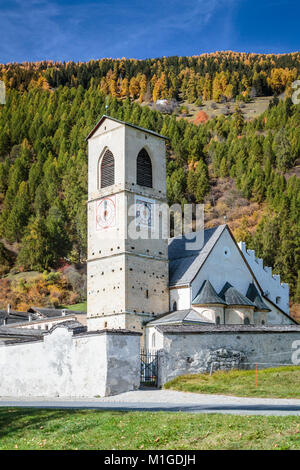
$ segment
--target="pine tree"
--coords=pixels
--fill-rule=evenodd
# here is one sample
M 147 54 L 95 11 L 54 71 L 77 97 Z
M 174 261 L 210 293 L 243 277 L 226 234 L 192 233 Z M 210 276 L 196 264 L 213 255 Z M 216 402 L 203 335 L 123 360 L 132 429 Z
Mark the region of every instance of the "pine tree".
M 277 167 L 280 171 L 284 172 L 292 166 L 293 161 L 293 157 L 291 153 L 291 146 L 286 132 L 283 126 L 275 135 L 272 147 L 274 153 L 276 157 L 276 161 Z
M 20 241 L 22 236 L 28 220 L 30 216 L 30 200 L 27 183 L 24 180 L 20 185 L 14 203 L 12 210 L 10 212 L 6 222 L 5 223 L 4 233 L 7 240 L 11 242 Z
M 196 169 L 192 169 L 188 172 L 187 181 L 187 189 L 193 200 L 197 203 L 202 203 L 205 196 L 208 192 L 210 187 L 209 182 L 208 170 L 206 164 L 200 159 L 195 165 Z
M 226 159 L 227 158 L 223 157 L 220 164 L 219 173 L 220 177 L 222 177 L 223 178 L 228 176 L 228 171 Z
M 241 134 L 243 130 L 244 126 L 244 117 L 240 107 L 237 106 L 235 110 L 234 117 L 235 126 L 238 133 L 239 134 Z

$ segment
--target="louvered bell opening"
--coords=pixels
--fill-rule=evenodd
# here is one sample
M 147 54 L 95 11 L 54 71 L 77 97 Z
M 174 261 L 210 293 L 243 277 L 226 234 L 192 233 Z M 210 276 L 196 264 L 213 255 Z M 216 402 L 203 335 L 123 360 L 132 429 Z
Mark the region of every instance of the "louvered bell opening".
M 137 183 L 138 185 L 152 188 L 152 165 L 151 160 L 148 154 L 145 149 L 142 149 L 139 153 L 137 159 Z
M 101 165 L 101 188 L 104 188 L 113 185 L 115 181 L 114 157 L 111 151 L 107 150 L 104 155 Z

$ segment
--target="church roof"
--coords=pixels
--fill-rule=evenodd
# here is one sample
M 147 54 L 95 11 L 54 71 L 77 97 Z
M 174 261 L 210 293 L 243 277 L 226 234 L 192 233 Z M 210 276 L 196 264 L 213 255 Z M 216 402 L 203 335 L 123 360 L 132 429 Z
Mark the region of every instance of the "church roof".
M 258 311 L 272 311 L 268 307 L 263 301 L 254 283 L 250 283 L 246 295 L 246 297 L 252 301 L 255 305 Z
M 171 324 L 182 324 L 186 323 L 191 324 L 191 323 L 204 324 L 208 324 L 212 323 L 207 320 L 204 316 L 192 309 L 185 310 L 181 310 L 168 313 L 148 323 L 152 325 Z
M 225 301 L 227 305 L 246 306 L 256 307 L 255 306 L 255 304 L 250 300 L 242 294 L 228 282 L 226 282 L 221 291 L 218 295 Z
M 169 239 L 169 247 L 168 251 L 169 259 L 169 285 L 171 286 L 188 284 L 192 281 L 204 263 L 212 249 L 222 233 L 228 227 L 225 225 L 221 225 L 214 228 L 204 230 L 203 237 L 204 238 L 202 246 L 198 247 L 197 248 L 196 237 L 201 239 L 200 232 L 194 232 L 190 234 Z M 195 248 L 193 248 L 193 240 L 195 243 Z
M 168 140 L 168 138 L 160 134 L 148 129 L 143 128 L 127 122 L 111 117 L 112 116 L 103 115 L 100 119 L 96 125 L 88 135 L 85 140 L 89 140 L 100 126 L 103 122 L 105 119 L 109 119 L 118 123 L 137 129 L 146 133 L 151 134 L 155 136 L 163 139 Z
M 226 305 L 226 303 L 222 298 L 218 296 L 210 281 L 206 280 L 205 280 L 202 285 L 197 295 L 191 304 L 196 305 L 219 304 Z

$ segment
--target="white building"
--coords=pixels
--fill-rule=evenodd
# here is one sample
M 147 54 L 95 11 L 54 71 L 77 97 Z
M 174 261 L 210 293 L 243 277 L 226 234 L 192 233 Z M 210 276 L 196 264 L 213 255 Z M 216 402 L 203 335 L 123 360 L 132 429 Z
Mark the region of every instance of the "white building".
M 160 213 L 166 203 L 166 181 L 165 138 L 158 134 L 104 115 L 88 136 L 89 148 L 88 268 L 88 327 L 90 331 L 100 329 L 125 328 L 143 332 L 147 347 L 158 347 L 154 334 L 158 325 L 198 324 L 231 325 L 278 325 L 296 323 L 288 314 L 288 286 L 280 283 L 280 278 L 272 275 L 269 268 L 264 268 L 262 260 L 257 260 L 253 252 L 247 252 L 245 245 L 238 246 L 226 224 L 205 231 L 203 246 L 193 248 L 190 238 L 179 237 L 168 240 L 162 236 L 155 239 L 147 237 L 135 238 L 129 231 L 130 225 L 139 226 L 141 233 L 155 230 L 155 214 Z
M 255 263 L 254 270 L 248 261 L 249 255 L 240 249 L 227 225 L 222 225 L 204 231 L 204 243 L 201 249 L 194 251 L 186 248 L 190 240 L 183 237 L 174 238 L 169 240 L 169 306 L 170 312 L 148 323 L 146 329 L 147 347 L 160 349 L 160 335 L 156 328 L 161 325 L 205 325 L 209 323 L 216 325 L 255 325 L 259 326 L 286 325 L 297 323 L 288 315 L 288 284 L 280 284 L 277 279 L 267 276 L 262 263 Z M 272 291 L 272 295 L 267 294 L 273 281 L 277 286 L 277 290 Z M 282 298 L 285 302 L 286 310 L 281 307 Z M 255 258 L 250 254 L 250 260 Z

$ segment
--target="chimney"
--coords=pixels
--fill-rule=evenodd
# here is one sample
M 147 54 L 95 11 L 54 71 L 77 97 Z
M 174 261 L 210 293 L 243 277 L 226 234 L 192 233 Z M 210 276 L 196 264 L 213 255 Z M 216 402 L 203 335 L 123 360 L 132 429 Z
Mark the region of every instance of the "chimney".
M 8 304 L 7 307 L 7 314 L 9 315 L 11 312 L 11 304 Z
M 7 318 L 4 318 L 3 320 L 3 324 L 4 326 L 7 325 Z

